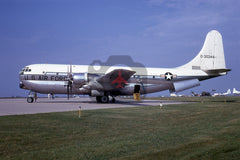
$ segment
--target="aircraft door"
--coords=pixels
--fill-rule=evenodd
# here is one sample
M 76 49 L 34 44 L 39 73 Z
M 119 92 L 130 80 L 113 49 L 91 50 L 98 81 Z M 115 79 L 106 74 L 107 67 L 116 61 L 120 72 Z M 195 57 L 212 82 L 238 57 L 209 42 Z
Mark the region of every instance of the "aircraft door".
M 140 85 L 135 85 L 134 88 L 134 93 L 140 93 Z
M 134 91 L 133 96 L 136 101 L 140 101 L 140 85 L 135 85 L 134 87 Z

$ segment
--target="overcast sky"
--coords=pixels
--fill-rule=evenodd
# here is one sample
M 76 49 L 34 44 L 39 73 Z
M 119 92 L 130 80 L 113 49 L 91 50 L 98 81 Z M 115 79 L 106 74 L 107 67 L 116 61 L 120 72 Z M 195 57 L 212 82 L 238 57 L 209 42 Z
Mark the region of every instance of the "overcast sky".
M 240 1 L 236 0 L 196 0 L 192 1 L 186 0 L 20 0 L 0 0 L 0 46 L 1 62 L 0 97 L 7 96 L 26 96 L 27 92 L 19 88 L 18 72 L 26 65 L 37 63 L 78 64 L 90 64 L 95 60 L 99 60 L 105 62 L 110 55 L 128 55 L 132 57 L 134 61 L 144 64 L 147 67 L 176 67 L 186 63 L 196 56 L 201 49 L 207 33 L 211 30 L 216 29 L 222 34 L 227 68 L 233 69 L 227 76 L 215 78 L 210 80 L 201 82 L 201 86 L 193 89 L 196 92 L 216 90 L 220 92 L 226 92 L 227 89 L 235 87 L 240 91 L 240 85 L 239 81 L 240 77 L 239 67 L 240 59 L 239 51 L 240 41 Z M 169 92 L 159 92 L 158 95 L 169 95 Z M 190 94 L 191 89 L 184 93 Z

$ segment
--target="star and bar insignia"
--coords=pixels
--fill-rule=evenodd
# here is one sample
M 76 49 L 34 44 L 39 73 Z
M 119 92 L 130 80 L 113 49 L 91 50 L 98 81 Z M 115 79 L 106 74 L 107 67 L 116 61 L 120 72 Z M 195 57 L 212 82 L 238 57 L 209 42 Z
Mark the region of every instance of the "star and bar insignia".
M 174 78 L 178 77 L 176 76 L 178 75 L 174 75 L 170 72 L 166 72 L 166 73 L 161 75 L 162 78 L 165 78 L 165 80 L 170 81 Z

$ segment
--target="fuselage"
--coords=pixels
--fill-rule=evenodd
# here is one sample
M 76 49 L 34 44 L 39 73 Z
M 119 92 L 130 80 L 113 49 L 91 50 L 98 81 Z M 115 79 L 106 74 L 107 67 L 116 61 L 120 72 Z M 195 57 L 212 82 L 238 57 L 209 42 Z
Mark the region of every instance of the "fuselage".
M 91 85 L 92 88 L 84 89 L 86 90 L 80 89 L 85 85 L 94 78 L 98 78 L 114 70 L 119 68 L 123 69 L 132 70 L 137 72 L 127 80 L 128 84 L 120 90 L 112 90 L 112 94 L 121 95 L 129 95 L 133 94 L 135 85 L 140 85 L 140 92 L 143 94 L 156 92 L 166 90 L 174 90 L 173 82 L 195 79 L 199 80 L 199 81 L 214 77 L 217 75 L 210 76 L 202 70 L 190 70 L 174 68 L 146 68 L 140 67 L 104 66 L 99 67 L 84 65 L 73 65 L 51 64 L 34 64 L 25 67 L 19 72 L 20 80 L 20 88 L 26 89 L 40 93 L 63 94 L 67 94 L 68 76 L 70 72 L 70 68 L 73 75 L 77 75 L 84 81 L 81 83 L 73 83 L 72 94 L 90 94 L 90 90 L 94 89 L 101 90 L 107 90 L 107 88 L 101 88 L 101 86 L 97 86 Z M 167 77 L 166 73 L 172 74 L 168 77 Z

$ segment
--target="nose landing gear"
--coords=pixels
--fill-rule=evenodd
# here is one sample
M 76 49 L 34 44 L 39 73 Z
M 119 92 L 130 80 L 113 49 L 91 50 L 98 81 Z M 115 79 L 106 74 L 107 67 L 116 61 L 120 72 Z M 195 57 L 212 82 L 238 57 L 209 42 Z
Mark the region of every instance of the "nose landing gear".
M 32 91 L 30 91 L 27 98 L 27 102 L 29 103 L 33 103 L 35 99 L 35 103 L 37 99 L 37 92 L 33 92 L 35 93 L 33 95 Z
M 33 103 L 34 100 L 33 97 L 28 97 L 27 100 L 28 103 Z

